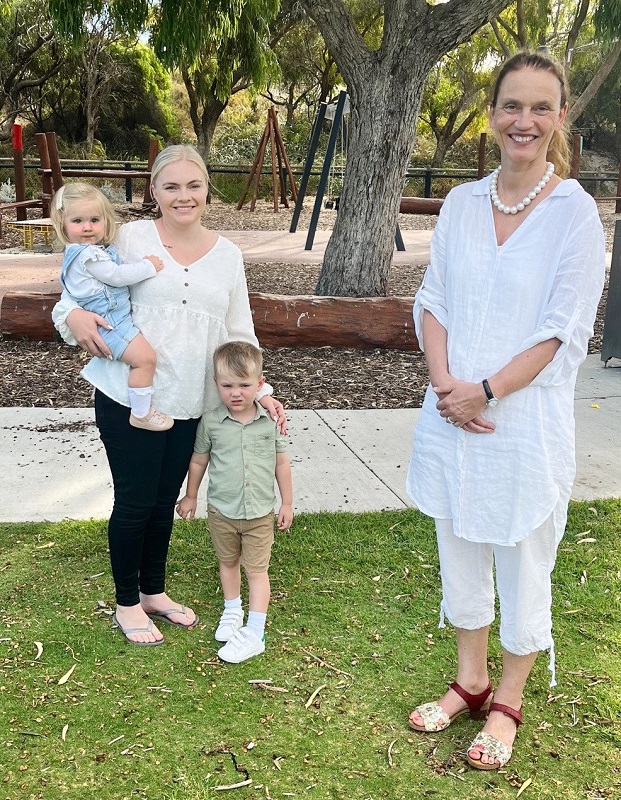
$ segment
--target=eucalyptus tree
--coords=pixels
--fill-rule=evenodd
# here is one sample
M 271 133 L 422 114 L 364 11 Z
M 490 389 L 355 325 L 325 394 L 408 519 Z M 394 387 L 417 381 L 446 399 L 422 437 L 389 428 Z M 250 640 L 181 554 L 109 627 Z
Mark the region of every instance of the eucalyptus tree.
M 325 295 L 372 296 L 386 294 L 403 180 L 414 142 L 417 120 L 426 79 L 431 69 L 448 52 L 471 37 L 476 31 L 509 4 L 508 0 L 453 0 L 439 4 L 418 0 L 387 0 L 383 4 L 383 32 L 378 47 L 370 47 L 362 36 L 346 3 L 341 0 L 301 0 L 302 5 L 317 24 L 347 84 L 351 103 L 348 158 L 338 214 L 326 254 L 316 292 Z
M 65 54 L 65 47 L 57 40 L 51 18 L 44 0 L 19 0 L 0 3 L 0 141 L 10 138 L 12 125 L 19 115 L 23 115 L 32 108 L 33 96 L 37 91 L 42 92 L 47 81 L 60 70 Z
M 485 126 L 485 108 L 490 82 L 489 56 L 492 49 L 490 43 L 491 33 L 484 28 L 468 41 L 448 54 L 431 69 L 425 87 L 420 114 L 419 131 L 429 127 L 436 141 L 436 147 L 430 163 L 430 167 L 442 167 L 448 151 L 472 125 L 480 130 Z
M 221 0 L 163 0 L 155 5 L 145 0 L 117 0 L 113 3 L 96 0 L 48 0 L 61 32 L 77 41 L 81 41 L 84 35 L 84 20 L 88 14 L 104 9 L 119 26 L 129 33 L 148 32 L 150 42 L 159 59 L 169 68 L 179 70 L 189 98 L 190 115 L 198 147 L 204 158 L 208 158 L 215 127 L 232 94 L 249 87 L 261 90 L 277 70 L 277 63 L 271 48 L 275 40 L 288 29 L 295 4 L 292 0 Z

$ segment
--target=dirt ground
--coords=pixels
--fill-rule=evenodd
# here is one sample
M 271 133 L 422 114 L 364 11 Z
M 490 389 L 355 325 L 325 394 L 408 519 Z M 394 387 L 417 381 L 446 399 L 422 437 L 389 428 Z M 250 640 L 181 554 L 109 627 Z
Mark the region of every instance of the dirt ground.
M 279 399 L 290 409 L 342 408 L 347 409 L 420 407 L 426 386 L 427 372 L 422 355 L 405 353 L 384 349 L 361 351 L 347 348 L 276 348 L 265 350 L 265 373 Z M 76 349 L 57 342 L 49 343 L 4 340 L 0 339 L 0 406 L 78 407 L 91 405 L 91 387 L 78 375 L 86 357 Z M 320 266 L 269 263 L 247 265 L 248 290 L 278 294 L 313 294 L 320 270 Z M 260 201 L 253 213 L 245 206 L 241 211 L 214 199 L 206 215 L 206 224 L 218 230 L 240 230 L 251 229 L 288 230 L 293 208 L 274 213 L 271 203 Z M 395 296 L 413 296 L 422 278 L 423 268 L 412 264 L 393 268 L 388 293 Z M 611 250 L 615 224 L 614 204 L 610 202 L 598 204 L 607 239 L 607 249 Z M 435 217 L 400 215 L 401 229 L 434 229 Z M 607 289 L 599 306 L 595 335 L 590 344 L 590 352 L 600 352 Z M 21 252 L 21 234 L 7 230 L 0 242 L 0 250 Z M 308 198 L 298 226 L 300 230 L 307 229 L 313 202 Z M 328 229 L 333 226 L 335 211 L 322 210 L 319 226 Z M 118 208 L 124 220 L 136 218 L 142 211 L 136 206 Z

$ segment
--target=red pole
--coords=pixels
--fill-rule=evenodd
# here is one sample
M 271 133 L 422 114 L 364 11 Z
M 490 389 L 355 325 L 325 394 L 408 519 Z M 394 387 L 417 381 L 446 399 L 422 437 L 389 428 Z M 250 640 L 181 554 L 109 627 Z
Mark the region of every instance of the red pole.
M 14 168 L 14 174 L 16 198 L 16 202 L 22 202 L 26 200 L 25 191 L 25 174 L 23 156 L 23 149 L 22 126 L 19 124 L 13 124 L 12 129 L 12 141 Z M 17 207 L 16 212 L 16 217 L 18 221 L 23 221 L 27 219 L 27 212 L 26 208 Z

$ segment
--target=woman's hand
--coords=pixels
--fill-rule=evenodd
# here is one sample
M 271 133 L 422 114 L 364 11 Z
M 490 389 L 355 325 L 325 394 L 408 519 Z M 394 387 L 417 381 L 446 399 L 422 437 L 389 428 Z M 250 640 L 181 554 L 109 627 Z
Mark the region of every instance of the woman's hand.
M 440 385 L 432 387 L 439 398 L 436 407 L 444 419 L 448 422 L 472 433 L 493 433 L 496 425 L 480 416 L 486 406 L 487 400 L 482 384 L 462 381 L 451 378 Z
M 279 429 L 282 435 L 286 435 L 288 431 L 287 420 L 285 413 L 284 406 L 271 395 L 265 395 L 259 399 L 259 403 L 265 408 L 276 425 Z
M 67 315 L 66 323 L 77 342 L 82 348 L 94 356 L 112 359 L 112 353 L 101 337 L 98 331 L 98 325 L 112 331 L 112 326 L 102 317 L 99 315 L 80 308 L 76 308 Z

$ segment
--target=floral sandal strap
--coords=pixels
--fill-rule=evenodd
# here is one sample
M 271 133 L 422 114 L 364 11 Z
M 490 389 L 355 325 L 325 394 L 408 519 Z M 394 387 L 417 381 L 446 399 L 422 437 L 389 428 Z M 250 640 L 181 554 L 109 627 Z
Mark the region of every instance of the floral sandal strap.
M 481 753 L 498 762 L 498 765 L 483 766 L 481 760 L 474 760 L 469 757 L 468 760 L 471 765 L 480 768 L 487 769 L 503 767 L 510 759 L 512 754 L 513 748 L 505 744 L 496 738 L 485 732 L 479 732 L 468 749 L 469 751 L 473 750 L 477 750 Z
M 425 732 L 439 732 L 444 730 L 451 724 L 451 719 L 444 709 L 436 702 L 431 702 L 418 706 L 415 710 L 423 720 Z

